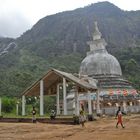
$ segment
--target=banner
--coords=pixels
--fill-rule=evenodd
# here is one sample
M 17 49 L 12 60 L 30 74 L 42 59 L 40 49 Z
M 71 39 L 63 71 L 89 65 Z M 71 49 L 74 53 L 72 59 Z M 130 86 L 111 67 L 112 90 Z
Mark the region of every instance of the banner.
M 117 94 L 121 94 L 121 90 L 119 89 L 116 90 Z
M 125 88 L 123 91 L 123 95 L 125 96 L 128 95 L 128 92 Z
M 113 95 L 114 94 L 113 89 L 109 89 L 109 95 Z
M 80 94 L 79 93 L 78 98 L 79 101 L 88 100 L 88 98 L 89 94 Z M 91 100 L 96 100 L 96 93 L 90 93 L 90 96 Z
M 132 89 L 131 92 L 131 94 L 135 95 L 137 92 L 135 89 Z

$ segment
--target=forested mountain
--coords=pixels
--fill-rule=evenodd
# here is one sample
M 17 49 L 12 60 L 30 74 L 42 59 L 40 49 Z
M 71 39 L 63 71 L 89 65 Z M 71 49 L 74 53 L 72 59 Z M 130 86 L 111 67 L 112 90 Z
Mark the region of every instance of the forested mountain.
M 85 43 L 92 39 L 92 34 L 94 30 L 93 25 L 94 21 L 97 21 L 100 30 L 103 36 L 108 44 L 107 48 L 110 53 L 117 57 L 121 64 L 124 76 L 129 80 L 133 82 L 135 87 L 140 90 L 140 23 L 140 11 L 124 11 L 112 4 L 108 2 L 101 2 L 71 11 L 62 12 L 54 15 L 47 16 L 41 19 L 33 26 L 31 30 L 26 31 L 23 35 L 16 39 L 0 39 L 0 53 L 3 48 L 8 48 L 5 53 L 0 54 L 0 95 L 13 96 L 19 96 L 28 86 L 45 73 L 46 73 L 49 68 L 52 67 L 69 72 L 74 73 L 78 73 L 81 60 L 85 57 L 86 53 L 89 49 L 89 46 Z M 10 43 L 10 47 L 7 47 L 9 45 Z

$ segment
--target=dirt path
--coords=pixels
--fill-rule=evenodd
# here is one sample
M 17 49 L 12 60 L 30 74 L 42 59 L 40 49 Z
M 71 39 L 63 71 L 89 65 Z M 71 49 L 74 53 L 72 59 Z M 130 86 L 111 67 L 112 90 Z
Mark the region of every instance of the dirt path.
M 139 140 L 140 138 L 140 115 L 134 115 L 132 116 L 128 116 L 124 117 L 124 119 L 125 129 L 122 129 L 119 125 L 119 128 L 115 128 L 116 120 L 113 118 L 105 118 L 99 119 L 96 121 L 86 123 L 86 128 L 81 128 L 81 126 L 79 125 L 74 125 L 76 126 L 70 125 L 57 125 L 41 123 L 32 124 L 30 123 L 0 123 L 0 140 Z

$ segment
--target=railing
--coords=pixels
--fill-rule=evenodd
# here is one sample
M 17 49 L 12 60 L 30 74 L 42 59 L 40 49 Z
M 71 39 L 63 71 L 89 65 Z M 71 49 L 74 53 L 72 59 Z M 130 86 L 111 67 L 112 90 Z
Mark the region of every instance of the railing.
M 118 108 L 116 107 L 105 107 L 107 108 L 102 108 L 102 114 L 111 115 L 115 115 Z M 126 113 L 140 113 L 140 105 L 136 105 L 138 106 L 127 106 L 126 109 Z M 123 108 L 122 106 L 122 110 L 123 112 Z

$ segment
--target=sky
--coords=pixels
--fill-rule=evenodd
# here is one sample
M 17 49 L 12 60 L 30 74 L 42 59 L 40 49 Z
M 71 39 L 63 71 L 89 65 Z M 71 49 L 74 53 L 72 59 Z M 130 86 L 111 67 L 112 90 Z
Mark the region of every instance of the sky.
M 0 36 L 6 37 L 10 37 L 14 38 L 18 37 L 26 31 L 30 29 L 38 20 L 48 15 L 51 15 L 59 12 L 71 10 L 89 5 L 93 3 L 96 3 L 104 0 L 0 0 Z M 140 10 L 140 0 L 106 0 L 114 4 L 120 8 L 124 10 Z

